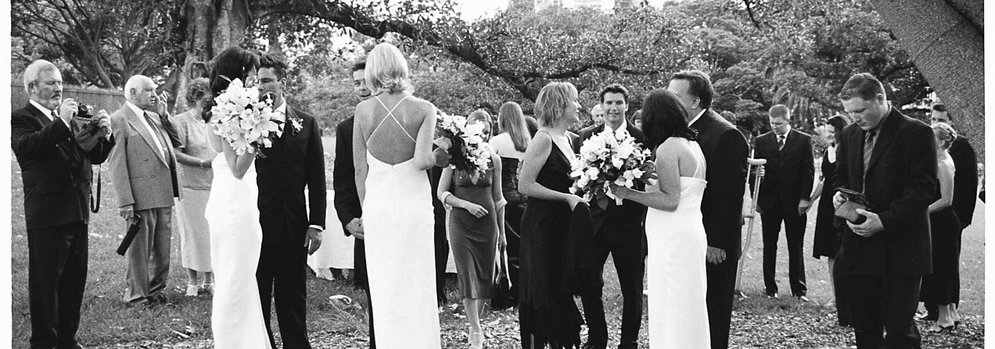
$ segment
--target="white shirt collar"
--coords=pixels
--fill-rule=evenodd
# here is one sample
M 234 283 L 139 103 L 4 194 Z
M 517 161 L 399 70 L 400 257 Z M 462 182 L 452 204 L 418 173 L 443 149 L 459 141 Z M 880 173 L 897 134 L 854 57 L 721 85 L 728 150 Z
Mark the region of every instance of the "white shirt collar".
M 688 125 L 690 125 L 694 124 L 697 120 L 701 118 L 708 109 L 703 109 L 702 111 L 697 114 L 694 118 L 689 121 Z
M 617 130 L 612 130 L 610 125 L 606 122 L 604 124 L 604 130 L 607 131 L 618 132 L 618 130 L 625 130 L 627 131 L 627 120 L 623 117 L 622 123 Z
M 144 123 L 144 117 L 145 111 L 132 103 L 130 101 L 126 101 L 126 105 L 138 116 L 141 117 L 141 118 Z
M 33 100 L 29 100 L 30 104 L 34 106 L 38 109 L 47 117 L 51 120 L 54 121 L 54 116 L 52 115 L 53 111 L 43 106 L 39 103 Z

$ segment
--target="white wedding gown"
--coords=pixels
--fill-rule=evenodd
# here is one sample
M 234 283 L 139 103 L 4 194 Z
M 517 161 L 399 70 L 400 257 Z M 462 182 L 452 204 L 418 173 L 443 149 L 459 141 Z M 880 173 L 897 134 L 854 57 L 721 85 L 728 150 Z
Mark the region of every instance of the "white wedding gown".
M 264 322 L 261 303 L 255 274 L 260 255 L 262 235 L 257 204 L 258 189 L 256 185 L 256 175 L 254 161 L 241 180 L 235 178 L 227 164 L 224 154 L 220 152 L 212 162 L 213 176 L 211 191 L 206 207 L 205 214 L 210 229 L 211 263 L 214 273 L 215 284 L 212 302 L 212 327 L 215 349 L 234 349 L 271 348 Z
M 707 283 L 706 274 L 706 256 L 707 244 L 700 207 L 705 184 L 704 157 L 697 143 L 690 142 L 698 164 L 693 177 L 680 177 L 681 189 L 679 205 L 673 213 L 649 208 L 646 215 L 645 226 L 648 245 L 647 268 L 649 335 L 650 347 L 656 349 L 679 348 L 710 348 L 709 328 L 705 300 Z
M 426 172 L 417 168 L 412 159 L 393 165 L 380 161 L 367 150 L 368 173 L 365 182 L 365 198 L 362 204 L 365 235 L 365 248 L 376 341 L 376 346 L 381 349 L 441 349 L 440 325 L 437 307 L 434 256 L 434 218 L 430 183 Z M 384 123 L 382 121 L 371 133 L 370 139 Z M 394 117 L 391 108 L 384 120 Z M 415 138 L 404 131 L 410 141 L 415 142 Z M 400 123 L 394 118 L 394 124 L 389 126 L 399 127 Z

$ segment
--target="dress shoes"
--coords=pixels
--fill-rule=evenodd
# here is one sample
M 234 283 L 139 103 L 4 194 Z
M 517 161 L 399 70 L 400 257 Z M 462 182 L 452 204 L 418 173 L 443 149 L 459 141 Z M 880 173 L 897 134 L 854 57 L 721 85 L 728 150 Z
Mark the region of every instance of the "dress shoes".
M 582 349 L 606 349 L 607 345 L 607 343 L 598 343 L 587 341 L 582 347 Z
M 775 292 L 767 292 L 769 293 L 765 293 L 766 297 L 770 299 L 775 299 L 779 298 L 779 295 Z
M 811 300 L 804 295 L 797 295 L 799 296 L 795 296 L 795 298 L 802 302 L 809 303 L 807 302 L 811 302 Z

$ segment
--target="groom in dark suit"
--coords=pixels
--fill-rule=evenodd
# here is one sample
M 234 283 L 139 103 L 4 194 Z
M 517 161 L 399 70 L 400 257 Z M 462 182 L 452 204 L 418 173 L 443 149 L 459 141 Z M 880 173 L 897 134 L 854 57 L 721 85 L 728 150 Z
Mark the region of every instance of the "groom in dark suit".
M 760 185 L 758 196 L 758 205 L 762 220 L 763 242 L 763 273 L 766 296 L 776 299 L 778 290 L 775 277 L 777 249 L 777 243 L 783 220 L 788 249 L 789 265 L 789 283 L 792 296 L 804 301 L 808 301 L 804 264 L 803 242 L 807 218 L 806 214 L 811 205 L 809 200 L 814 178 L 814 165 L 811 136 L 805 133 L 792 129 L 790 125 L 790 112 L 786 105 L 778 104 L 769 108 L 769 120 L 772 130 L 756 138 L 755 157 L 767 160 L 764 179 Z
M 588 260 L 593 267 L 590 274 L 585 277 L 584 288 L 581 293 L 585 316 L 589 331 L 585 349 L 603 349 L 607 347 L 608 336 L 602 297 L 604 264 L 611 253 L 617 273 L 623 298 L 623 313 L 619 348 L 636 348 L 642 313 L 642 302 L 643 276 L 645 267 L 646 239 L 644 224 L 647 207 L 632 201 L 625 200 L 622 205 L 616 205 L 613 199 L 605 209 L 594 204 L 591 208 L 595 234 L 591 250 L 592 254 Z M 605 109 L 605 123 L 603 127 L 585 129 L 580 135 L 580 143 L 596 134 L 606 131 L 615 132 L 622 130 L 626 131 L 639 143 L 643 143 L 646 139 L 641 131 L 626 122 L 626 117 L 628 92 L 622 85 L 612 84 L 603 88 L 600 94 L 602 105 Z M 638 183 L 637 189 L 642 189 Z
M 736 275 L 737 262 L 741 252 L 741 241 L 742 209 L 747 169 L 748 146 L 745 139 L 735 126 L 710 109 L 714 93 L 709 76 L 703 72 L 695 70 L 679 72 L 672 76 L 668 89 L 678 97 L 688 112 L 690 127 L 698 132 L 698 142 L 704 154 L 707 166 L 706 175 L 707 184 L 703 194 L 701 207 L 708 246 L 706 257 L 707 288 L 706 299 L 712 348 L 727 348 Z
M 103 163 L 114 144 L 107 113 L 102 110 L 93 119 L 99 125 L 94 134 L 75 132 L 80 124 L 73 120 L 77 113 L 77 103 L 70 99 L 62 99 L 62 76 L 55 65 L 45 60 L 36 60 L 27 67 L 23 75 L 24 85 L 30 99 L 29 104 L 11 114 L 11 146 L 20 167 L 24 194 L 24 214 L 29 250 L 28 283 L 31 324 L 30 348 L 83 348 L 76 340 L 87 272 L 89 208 L 87 202 L 91 188 L 91 164 Z
M 928 206 L 939 198 L 935 141 L 931 128 L 920 121 L 905 116 L 888 102 L 882 83 L 870 74 L 862 73 L 853 76 L 846 82 L 839 96 L 844 108 L 856 121 L 844 129 L 838 151 L 835 188 L 843 187 L 863 193 L 870 204 L 870 210 L 857 209 L 856 213 L 865 217 L 861 224 L 846 222 L 836 268 L 847 274 L 848 295 L 851 299 L 852 324 L 858 348 L 920 348 L 921 337 L 913 319 L 918 305 L 921 277 L 932 269 Z M 845 201 L 838 191 L 832 199 L 837 208 Z
M 255 160 L 259 193 L 258 204 L 263 235 L 261 255 L 256 275 L 267 329 L 272 345 L 276 348 L 270 327 L 270 312 L 272 300 L 276 300 L 276 310 L 284 348 L 310 348 L 307 334 L 306 313 L 306 256 L 319 248 L 325 223 L 326 194 L 323 150 L 319 125 L 313 117 L 286 105 L 282 85 L 286 65 L 271 56 L 262 55 L 258 72 L 259 94 L 272 96 L 275 111 L 285 115 L 282 136 L 273 142 L 272 147 L 261 149 L 261 155 Z M 308 194 L 308 205 L 305 204 L 305 186 Z

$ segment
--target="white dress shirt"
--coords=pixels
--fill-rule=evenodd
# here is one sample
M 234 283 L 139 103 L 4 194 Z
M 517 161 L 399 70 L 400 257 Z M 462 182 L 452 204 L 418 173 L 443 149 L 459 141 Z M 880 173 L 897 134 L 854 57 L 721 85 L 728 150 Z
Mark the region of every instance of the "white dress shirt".
M 156 129 L 151 126 L 147 121 L 145 116 L 146 112 L 129 101 L 127 101 L 126 104 L 138 117 L 140 121 L 146 128 L 154 142 L 163 159 L 169 159 L 166 151 L 163 145 L 160 140 L 160 133 L 156 132 Z

